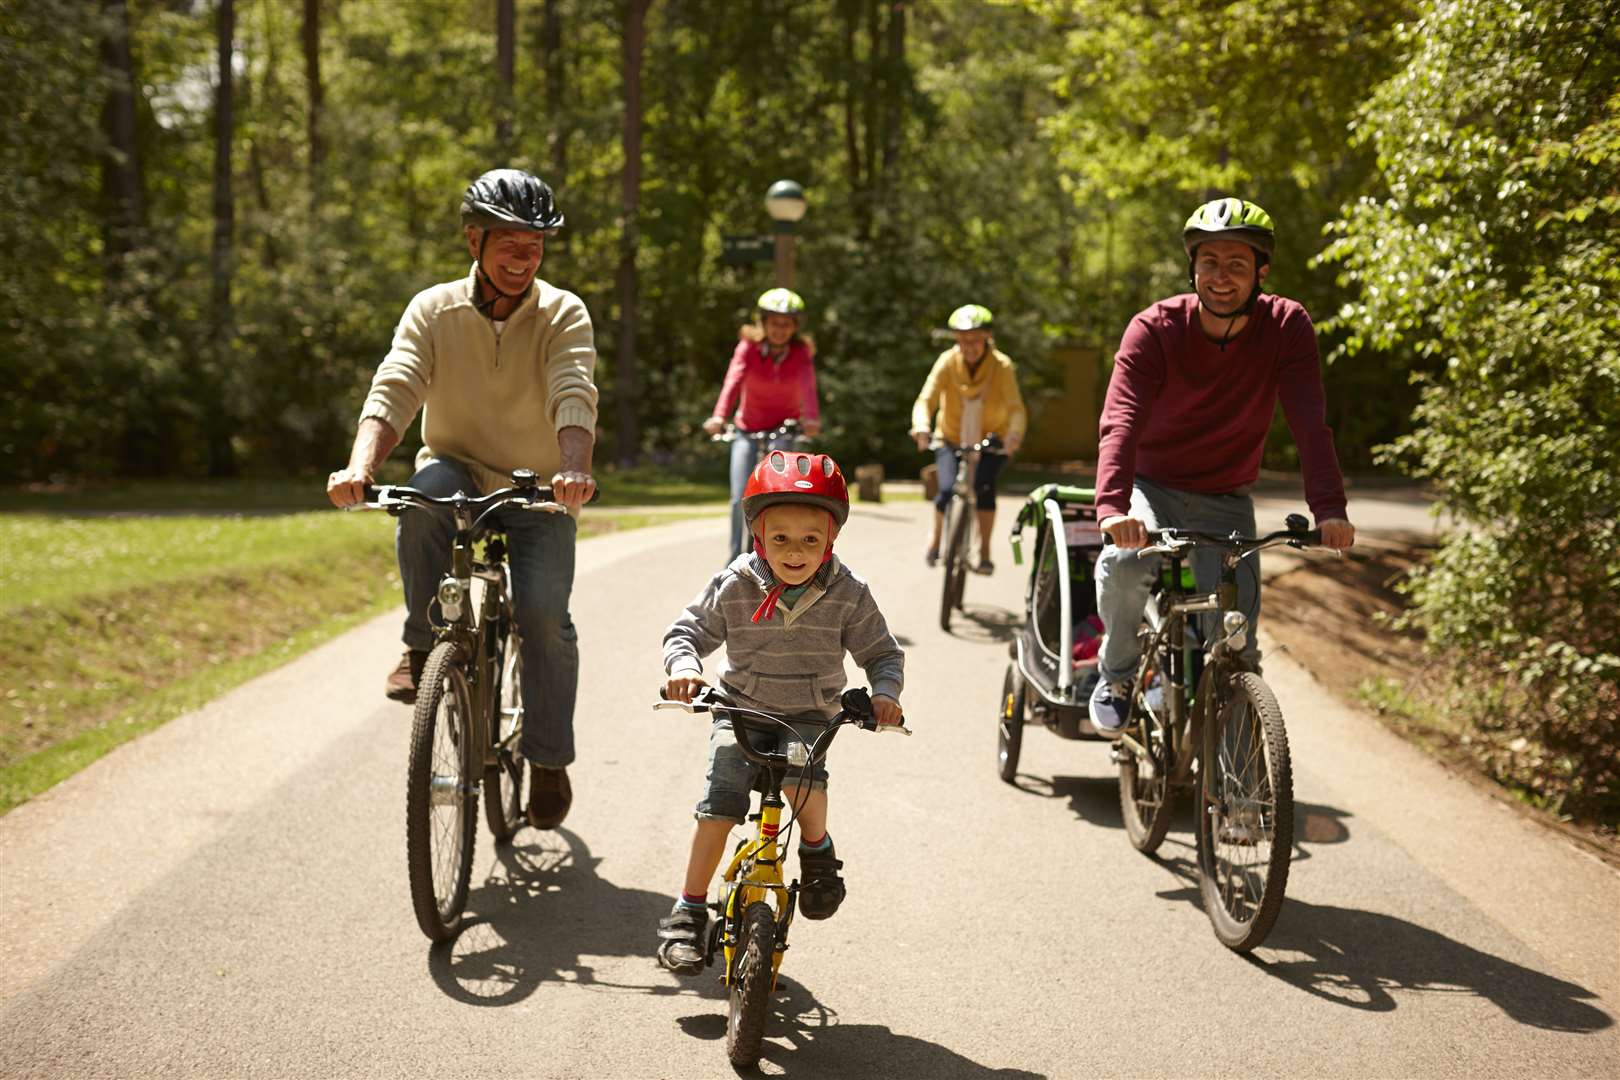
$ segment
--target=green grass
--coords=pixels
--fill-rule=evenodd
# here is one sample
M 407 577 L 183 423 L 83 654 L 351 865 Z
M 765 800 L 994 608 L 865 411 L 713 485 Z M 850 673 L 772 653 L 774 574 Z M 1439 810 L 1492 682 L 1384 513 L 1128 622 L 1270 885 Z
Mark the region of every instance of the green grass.
M 365 619 L 400 606 L 391 517 L 373 513 L 347 514 L 329 510 L 272 516 L 81 517 L 0 514 L 0 697 L 0 813 L 31 797 L 122 743 L 323 642 Z M 628 512 L 584 516 L 580 537 L 694 517 L 693 512 Z
M 324 490 L 325 476 L 306 476 L 207 481 L 164 480 L 101 482 L 71 485 L 0 489 L 0 513 L 28 513 L 58 515 L 173 514 L 281 514 L 330 509 Z M 729 487 L 723 469 L 692 470 L 644 466 L 622 470 L 607 464 L 596 471 L 603 492 L 595 506 L 605 508 L 629 506 L 679 506 L 729 501 Z M 407 461 L 395 460 L 385 464 L 380 480 L 391 483 L 405 483 L 412 472 Z

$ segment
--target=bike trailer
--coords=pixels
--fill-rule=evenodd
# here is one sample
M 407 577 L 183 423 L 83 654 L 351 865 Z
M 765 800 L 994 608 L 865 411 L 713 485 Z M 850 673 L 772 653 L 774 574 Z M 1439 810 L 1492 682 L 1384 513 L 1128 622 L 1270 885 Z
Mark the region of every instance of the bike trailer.
M 1103 546 L 1092 489 L 1048 483 L 1032 491 L 1018 514 L 1011 536 L 1015 564 L 1023 564 L 1024 530 L 1033 530 L 1030 569 L 1025 598 L 1025 619 L 1009 649 L 1026 689 L 1028 713 L 1059 735 L 1068 739 L 1101 738 L 1089 722 L 1088 700 L 1098 678 L 1097 655 L 1103 629 L 1096 608 L 1095 565 Z

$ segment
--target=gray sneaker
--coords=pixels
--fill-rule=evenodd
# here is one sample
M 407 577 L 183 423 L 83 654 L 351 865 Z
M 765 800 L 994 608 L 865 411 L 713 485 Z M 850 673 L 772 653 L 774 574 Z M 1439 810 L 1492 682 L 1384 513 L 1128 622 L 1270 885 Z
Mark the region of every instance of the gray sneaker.
M 1113 735 L 1122 730 L 1129 707 L 1132 685 L 1129 680 L 1115 683 L 1099 679 L 1092 692 L 1089 702 L 1090 717 L 1094 727 L 1100 734 Z

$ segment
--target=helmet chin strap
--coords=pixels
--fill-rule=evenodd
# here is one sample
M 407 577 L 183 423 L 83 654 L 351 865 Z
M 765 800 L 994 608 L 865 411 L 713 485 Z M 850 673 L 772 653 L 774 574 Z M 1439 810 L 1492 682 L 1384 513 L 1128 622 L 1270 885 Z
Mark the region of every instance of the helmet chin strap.
M 506 293 L 496 284 L 484 268 L 488 227 L 480 230 L 479 253 L 475 266 L 480 281 L 487 284 L 496 295 L 490 298 L 475 300 L 475 307 L 482 316 L 493 319 L 494 307 L 503 300 L 514 300 L 521 301 L 533 288 L 533 277 L 521 292 L 514 294 Z

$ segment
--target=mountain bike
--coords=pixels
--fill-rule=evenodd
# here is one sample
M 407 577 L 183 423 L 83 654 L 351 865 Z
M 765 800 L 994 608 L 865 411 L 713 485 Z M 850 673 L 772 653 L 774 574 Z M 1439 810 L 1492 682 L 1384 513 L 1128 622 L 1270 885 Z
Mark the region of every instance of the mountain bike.
M 1177 791 L 1197 790 L 1196 843 L 1201 895 L 1218 940 L 1243 953 L 1260 945 L 1272 928 L 1283 903 L 1293 839 L 1293 798 L 1290 755 L 1282 712 L 1271 689 L 1241 656 L 1251 630 L 1238 605 L 1237 569 L 1243 559 L 1271 546 L 1320 546 L 1320 536 L 1301 515 L 1288 515 L 1285 530 L 1253 539 L 1173 529 L 1153 530 L 1138 556 L 1163 555 L 1169 564 L 1151 592 L 1139 633 L 1142 646 L 1126 720 L 1111 754 L 1118 765 L 1121 808 L 1127 835 L 1135 849 L 1152 854 L 1165 839 Z M 1200 594 L 1182 565 L 1199 546 L 1221 551 L 1220 582 L 1214 592 Z M 1201 647 L 1195 618 L 1203 613 L 1213 613 L 1213 641 Z
M 792 818 L 785 833 L 781 832 L 782 787 L 789 770 L 805 774 L 824 758 L 838 729 L 848 723 L 867 731 L 912 732 L 903 725 L 877 725 L 869 693 L 860 687 L 844 691 L 840 712 L 830 720 L 817 716 L 781 716 L 733 705 L 717 690 L 706 686 L 688 703 L 661 700 L 654 709 L 675 708 L 729 719 L 739 749 L 760 771 L 754 789 L 761 793 L 757 811 L 748 818 L 758 824 L 753 836 L 741 840 L 723 874 L 719 898 L 709 905 L 714 911 L 704 963 L 712 964 L 717 953 L 723 953 L 722 981 L 728 988 L 728 1017 L 725 1042 L 728 1056 L 735 1068 L 754 1067 L 759 1059 L 770 994 L 774 990 L 801 883 L 783 884 L 783 851 L 791 847 Z M 790 738 L 785 751 L 770 750 L 754 742 L 758 736 L 771 746 L 784 731 Z M 793 725 L 825 728 L 809 742 Z
M 969 565 L 972 534 L 975 528 L 976 506 L 973 483 L 981 456 L 985 454 L 1004 454 L 1002 439 L 992 432 L 972 446 L 965 447 L 959 456 L 951 496 L 945 509 L 942 530 L 941 563 L 944 571 L 940 611 L 940 627 L 949 633 L 953 611 L 961 609 Z
M 397 515 L 410 510 L 442 514 L 455 524 L 450 569 L 438 586 L 437 598 L 442 618 L 419 680 L 409 750 L 406 815 L 407 862 L 413 909 L 422 932 L 434 942 L 448 941 L 458 930 L 468 897 L 476 827 L 476 806 L 482 788 L 486 823 L 498 844 L 509 841 L 523 824 L 526 771 L 519 747 L 523 723 L 521 632 L 514 615 L 505 537 L 489 519 L 504 507 L 537 512 L 566 512 L 529 469 L 512 472 L 512 486 L 479 497 L 462 493 L 440 498 L 398 485 L 366 486 L 364 506 Z M 480 582 L 481 596 L 474 598 L 473 580 Z

